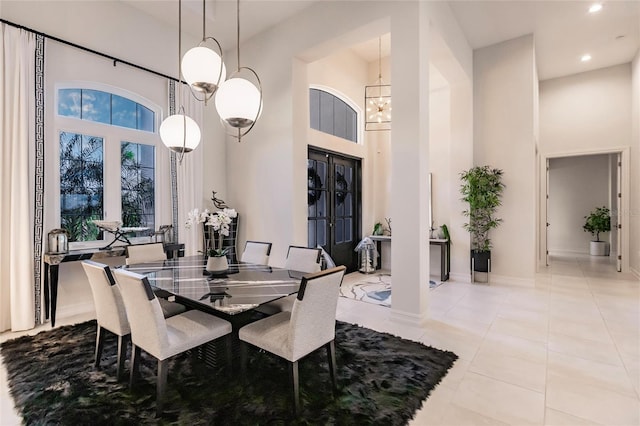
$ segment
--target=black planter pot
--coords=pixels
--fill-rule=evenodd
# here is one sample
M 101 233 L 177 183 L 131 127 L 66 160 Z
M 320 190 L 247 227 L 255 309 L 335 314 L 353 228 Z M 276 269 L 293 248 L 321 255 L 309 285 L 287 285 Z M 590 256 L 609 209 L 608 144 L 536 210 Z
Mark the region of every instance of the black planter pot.
M 470 257 L 471 267 L 474 272 L 483 272 L 487 273 L 490 272 L 490 268 L 491 252 L 489 251 L 481 251 L 471 250 Z

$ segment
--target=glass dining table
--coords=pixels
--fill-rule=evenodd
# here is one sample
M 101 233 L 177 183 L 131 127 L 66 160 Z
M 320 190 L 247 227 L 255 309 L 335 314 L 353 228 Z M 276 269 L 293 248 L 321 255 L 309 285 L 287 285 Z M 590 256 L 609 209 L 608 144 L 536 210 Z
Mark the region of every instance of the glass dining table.
M 191 309 L 197 309 L 220 317 L 232 323 L 232 332 L 231 347 L 227 348 L 232 354 L 231 359 L 239 359 L 240 344 L 237 331 L 243 326 L 266 316 L 259 311 L 260 306 L 269 302 L 298 292 L 304 272 L 248 263 L 229 264 L 229 269 L 224 273 L 213 274 L 205 270 L 207 259 L 202 256 L 187 256 L 156 262 L 122 266 L 122 268 L 146 276 L 157 295 L 171 299 Z M 210 367 L 216 368 L 225 363 L 220 355 L 223 351 L 219 339 L 204 345 L 200 355 Z
M 268 266 L 247 263 L 229 264 L 229 269 L 223 273 L 209 273 L 205 268 L 207 261 L 204 256 L 188 256 L 163 261 L 123 266 L 123 268 L 146 276 L 154 289 L 167 296 L 175 296 L 177 302 L 185 304 L 190 307 L 225 317 L 234 316 L 251 311 L 266 303 L 298 292 L 304 272 L 296 271 Z

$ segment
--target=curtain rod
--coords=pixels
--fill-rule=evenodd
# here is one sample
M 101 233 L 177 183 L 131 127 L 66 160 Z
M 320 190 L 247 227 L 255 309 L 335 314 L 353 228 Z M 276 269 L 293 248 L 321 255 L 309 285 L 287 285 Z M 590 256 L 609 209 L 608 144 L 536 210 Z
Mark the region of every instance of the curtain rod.
M 115 67 L 118 62 L 132 67 L 173 81 L 178 82 L 178 79 L 147 68 L 112 56 L 75 43 L 52 36 L 12 22 L 4 19 L 0 18 L 0 22 L 1 22 L 14 27 L 25 30 L 44 37 L 94 54 L 112 60 Z

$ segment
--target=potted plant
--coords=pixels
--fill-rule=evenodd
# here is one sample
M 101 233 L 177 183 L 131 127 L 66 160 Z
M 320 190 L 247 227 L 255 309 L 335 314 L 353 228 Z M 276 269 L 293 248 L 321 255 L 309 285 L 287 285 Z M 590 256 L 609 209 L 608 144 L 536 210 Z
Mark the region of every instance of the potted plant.
M 208 256 L 206 270 L 210 272 L 225 272 L 228 268 L 228 263 L 226 255 L 229 251 L 229 247 L 223 247 L 223 241 L 225 236 L 229 236 L 232 220 L 237 217 L 237 213 L 234 209 L 225 208 L 215 212 L 209 212 L 209 210 L 205 210 L 201 213 L 197 208 L 189 212 L 187 221 L 185 227 L 188 229 L 195 224 L 199 223 L 203 223 L 205 227 L 210 226 L 214 232 L 207 233 L 212 236 L 217 234 L 217 238 L 213 237 L 210 239 L 204 238 L 204 253 Z
M 495 216 L 497 209 L 501 204 L 501 197 L 505 186 L 502 180 L 503 170 L 484 166 L 477 166 L 460 173 L 462 183 L 460 191 L 463 196 L 462 200 L 469 204 L 469 208 L 463 211 L 463 215 L 469 218 L 469 222 L 464 224 L 464 228 L 471 234 L 471 258 L 474 272 L 490 272 L 491 242 L 489 231 L 499 226 L 502 220 Z
M 584 217 L 587 220 L 583 226 L 583 230 L 590 233 L 596 238 L 590 242 L 590 254 L 596 256 L 605 256 L 609 254 L 608 246 L 608 242 L 605 241 L 601 241 L 599 237 L 601 232 L 609 232 L 611 229 L 610 210 L 604 206 L 602 207 L 597 207 L 595 210 L 591 211 L 589 215 Z

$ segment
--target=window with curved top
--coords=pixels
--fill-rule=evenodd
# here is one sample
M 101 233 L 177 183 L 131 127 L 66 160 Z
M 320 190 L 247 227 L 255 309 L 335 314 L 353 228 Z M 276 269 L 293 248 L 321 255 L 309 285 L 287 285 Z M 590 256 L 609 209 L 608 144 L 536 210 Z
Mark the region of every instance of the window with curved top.
M 157 201 L 156 196 L 159 189 L 156 178 L 157 172 L 166 172 L 166 166 L 157 162 L 156 148 L 160 142 L 156 130 L 156 118 L 160 110 L 151 105 L 147 106 L 119 94 L 96 89 L 71 87 L 57 89 L 57 110 L 56 123 L 58 140 L 57 145 L 60 164 L 59 185 L 59 217 L 61 227 L 67 230 L 70 243 L 93 242 L 102 242 L 111 237 L 95 225 L 93 221 L 108 218 L 117 220 L 125 227 L 135 229 L 128 237 L 140 237 L 152 234 L 156 226 Z
M 358 142 L 357 119 L 357 112 L 343 100 L 333 94 L 323 90 L 310 87 L 309 92 L 310 127 L 316 130 L 338 137 L 357 143 Z

